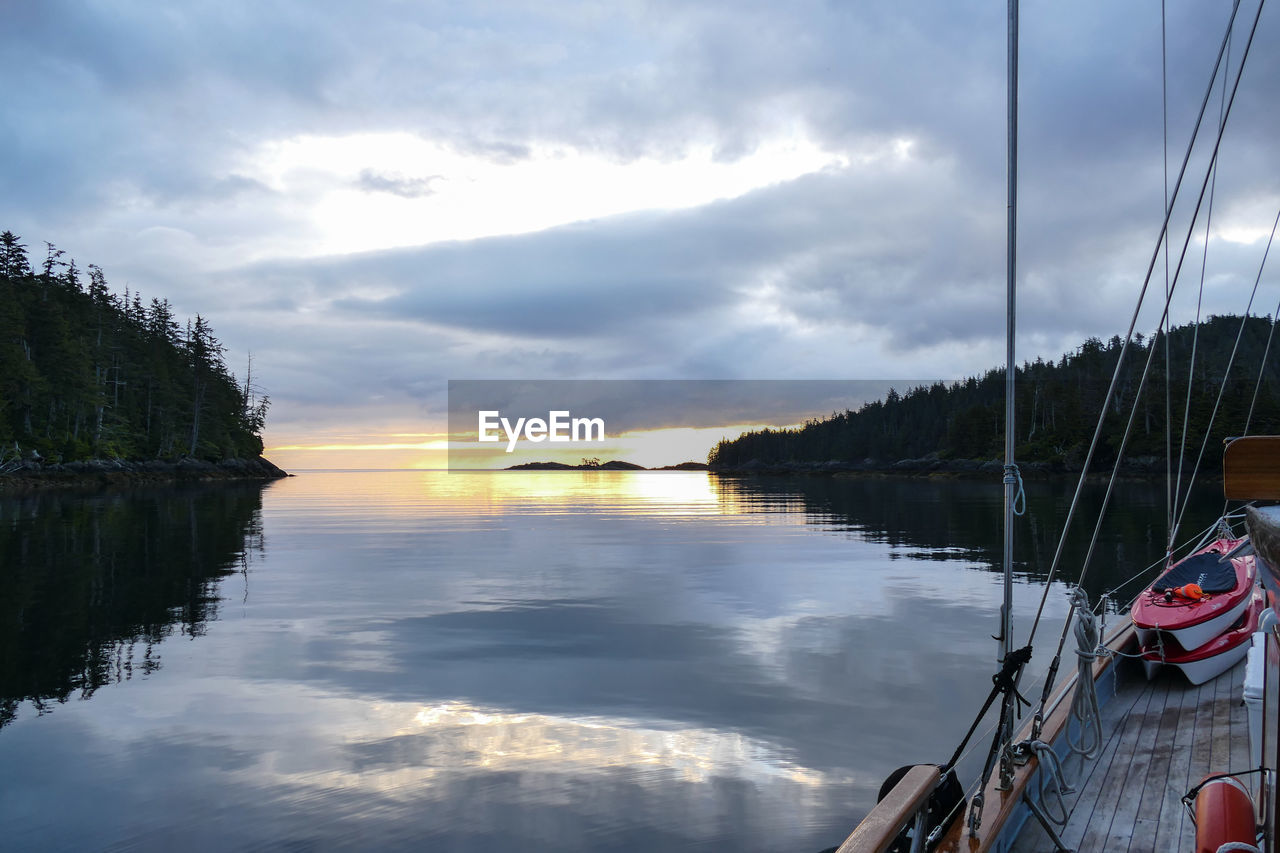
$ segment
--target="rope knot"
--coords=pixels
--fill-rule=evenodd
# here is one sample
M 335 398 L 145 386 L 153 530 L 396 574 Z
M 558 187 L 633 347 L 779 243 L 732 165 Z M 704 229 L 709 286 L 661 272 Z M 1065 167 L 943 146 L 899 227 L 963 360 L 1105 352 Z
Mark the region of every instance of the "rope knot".
M 1032 646 L 1026 646 L 1010 652 L 1005 658 L 1000 671 L 992 676 L 993 683 L 998 691 L 1005 694 L 1012 693 L 1018 702 L 1028 707 L 1031 703 L 1016 690 L 1017 679 L 1021 671 L 1030 660 L 1032 655 Z
M 1003 466 L 1004 476 L 1003 481 L 1005 485 L 1016 485 L 1017 489 L 1013 501 L 1013 515 L 1022 516 L 1026 509 L 1026 497 L 1020 470 L 1016 464 L 1011 463 Z

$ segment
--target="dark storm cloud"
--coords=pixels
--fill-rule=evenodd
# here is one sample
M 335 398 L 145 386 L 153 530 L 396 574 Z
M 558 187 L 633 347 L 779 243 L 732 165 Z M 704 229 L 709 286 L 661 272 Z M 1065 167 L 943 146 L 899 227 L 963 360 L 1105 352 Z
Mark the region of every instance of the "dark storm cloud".
M 422 178 L 412 178 L 397 174 L 386 174 L 367 169 L 359 175 L 356 184 L 359 188 L 377 192 L 385 192 L 405 198 L 419 198 L 432 195 L 435 191 L 432 186 L 432 182 L 443 179 L 439 175 Z
M 385 299 L 340 298 L 334 306 L 351 313 L 416 319 L 437 324 L 523 336 L 609 336 L 654 320 L 717 311 L 732 301 L 733 279 L 745 277 L 768 247 L 747 242 L 753 234 L 735 234 L 736 224 L 676 214 L 633 216 L 600 223 L 565 227 L 534 235 L 495 238 L 355 258 L 347 262 L 322 262 L 310 268 L 304 277 L 339 288 L 355 283 L 395 286 L 404 292 Z
M 109 13 L 79 4 L 21 4 L 5 39 L 8 78 L 40 84 L 8 103 L 29 109 L 23 133 L 47 143 L 58 139 L 55 109 L 96 142 L 98 169 L 141 184 L 181 185 L 182 171 L 197 169 L 204 156 L 283 134 L 397 128 L 447 138 L 465 148 L 519 153 L 529 139 L 546 139 L 620 154 L 679 153 L 696 131 L 712 135 L 727 159 L 752 150 L 777 113 L 795 114 L 823 143 L 839 145 L 882 136 L 913 135 L 926 147 L 960 152 L 984 173 L 1002 171 L 999 140 L 990 123 L 1002 121 L 1003 12 L 986 4 L 942 4 L 930 9 L 818 4 L 645 4 L 609 14 L 543 13 L 479 4 L 465 12 L 397 5 L 365 13 L 341 4 L 288 3 L 240 9 L 224 4 L 190 4 L 164 12 L 117 3 Z M 1158 21 L 1136 10 L 1071 8 L 1024 11 L 1025 133 L 1065 158 L 1150 144 L 1151 86 L 1158 81 Z M 1184 94 L 1200 77 L 1225 17 L 1221 9 L 1196 7 L 1170 23 L 1174 38 L 1203 37 L 1174 63 L 1172 90 Z M 119 174 L 114 165 L 140 167 L 145 156 L 162 152 L 144 172 Z M 79 146 L 53 149 L 64 166 Z
M 860 323 L 885 327 L 900 346 L 990 337 L 1003 328 L 1001 220 L 994 202 L 985 213 L 965 199 L 983 190 L 941 165 L 926 189 L 905 170 L 869 175 L 848 170 L 822 173 L 695 210 L 627 216 L 540 232 L 249 270 L 247 281 L 275 275 L 335 296 L 333 307 L 349 316 L 378 317 L 528 338 L 607 339 L 641 350 L 664 325 L 681 321 L 740 329 L 762 321 L 773 302 L 783 306 L 790 319 L 820 328 L 848 328 Z M 1052 245 L 1059 252 L 1079 252 L 1094 233 L 1061 234 Z M 383 295 L 345 297 L 340 294 L 361 288 Z
M 266 375 L 299 402 L 374 405 L 376 399 L 422 399 L 447 376 L 885 376 L 974 372 L 992 364 L 1003 332 L 1004 6 L 980 3 L 837 4 L 815 3 L 640 3 L 608 7 L 304 3 L 151 5 L 56 2 L 10 4 L 0 36 L 0 157 L 0 226 L 18 231 L 30 246 L 52 239 L 81 261 L 102 264 L 114 284 L 170 297 L 185 313 L 205 312 L 228 344 L 257 352 Z M 1120 332 L 1155 245 L 1163 201 L 1158 8 L 1103 4 L 1024 4 L 1021 70 L 1022 332 L 1038 352 L 1051 356 L 1087 335 Z M 848 159 L 849 164 L 691 210 L 631 214 L 529 234 L 318 259 L 306 218 L 312 196 L 293 196 L 245 168 L 264 146 L 299 137 L 402 132 L 496 163 L 521 163 L 544 145 L 626 162 L 641 157 L 672 161 L 709 142 L 721 161 L 732 162 L 786 131 Z M 1264 17 L 1223 149 L 1215 223 L 1255 206 L 1269 222 L 1280 187 L 1274 164 L 1280 120 L 1270 101 L 1280 81 L 1280 21 Z M 1175 171 L 1229 13 L 1227 4 L 1168 3 L 1170 169 Z M 327 184 L 409 199 L 430 197 L 435 181 L 373 164 Z M 1248 250 L 1234 246 L 1208 274 L 1218 290 L 1255 274 Z M 1253 8 L 1244 4 L 1230 56 L 1238 64 Z M 901 162 L 883 156 L 898 142 L 909 145 Z M 1207 125 L 1218 117 L 1216 87 Z
M 574 416 L 601 418 L 606 424 L 605 434 L 615 436 L 628 432 L 672 428 L 713 428 L 728 424 L 756 424 L 789 425 L 851 409 L 884 397 L 891 387 L 903 391 L 931 384 L 929 380 L 898 378 L 892 381 L 874 380 L 450 380 L 448 387 L 450 441 L 463 442 L 456 449 L 487 449 L 474 443 L 478 416 L 480 411 L 498 411 L 513 424 L 520 416 L 546 418 L 549 411 L 572 412 Z

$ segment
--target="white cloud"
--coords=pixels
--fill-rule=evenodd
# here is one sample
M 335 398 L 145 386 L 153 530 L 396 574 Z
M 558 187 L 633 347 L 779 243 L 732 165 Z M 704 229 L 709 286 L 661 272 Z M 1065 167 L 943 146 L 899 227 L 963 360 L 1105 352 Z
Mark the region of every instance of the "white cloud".
M 459 150 L 444 143 L 402 132 L 300 137 L 263 144 L 239 170 L 283 197 L 305 202 L 299 212 L 311 229 L 303 245 L 290 247 L 296 256 L 330 255 L 540 231 L 559 225 L 644 210 L 668 210 L 695 207 L 848 163 L 843 155 L 826 151 L 804 137 L 779 138 L 733 160 L 717 159 L 714 145 L 697 145 L 672 158 L 644 157 L 628 160 L 566 146 L 532 146 L 523 157 L 511 158 Z M 896 143 L 883 156 L 903 157 L 903 145 Z M 393 191 L 407 185 L 417 192 Z M 863 155 L 863 162 L 874 162 L 875 156 Z
M 207 315 L 239 365 L 248 349 L 275 402 L 273 424 L 411 422 L 447 376 L 733 377 L 961 375 L 989 368 L 1001 354 L 1004 190 L 1004 14 L 991 4 L 669 3 L 438 6 L 429 4 L 187 3 L 159 15 L 143 3 L 99 7 L 53 1 L 22 6 L 0 31 L 0 72 L 9 84 L 0 119 L 0 227 L 102 266 L 113 286 L 170 298 L 180 313 Z M 1145 8 L 1093 2 L 1023 9 L 1020 265 L 1025 356 L 1054 355 L 1086 336 L 1120 332 L 1152 250 L 1162 204 L 1159 22 Z M 1208 278 L 1215 311 L 1243 309 L 1224 294 L 1256 274 L 1261 237 L 1280 202 L 1280 114 L 1270 106 L 1280 78 L 1275 29 L 1264 19 L 1222 151 Z M 1202 92 L 1227 9 L 1189 1 L 1169 3 L 1171 151 L 1178 151 Z

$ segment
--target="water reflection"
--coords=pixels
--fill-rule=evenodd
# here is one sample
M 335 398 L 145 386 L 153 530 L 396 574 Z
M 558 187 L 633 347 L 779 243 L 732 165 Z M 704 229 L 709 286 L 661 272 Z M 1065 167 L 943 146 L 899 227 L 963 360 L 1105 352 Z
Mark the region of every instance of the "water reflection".
M 1001 572 L 1003 533 L 1003 490 L 999 481 L 906 479 L 848 476 L 830 477 L 724 477 L 713 480 L 719 500 L 725 511 L 771 513 L 802 511 L 807 524 L 848 531 L 865 541 L 888 545 L 890 559 L 952 560 L 983 565 Z M 1137 593 L 1142 583 L 1130 580 L 1163 554 L 1167 533 L 1164 489 L 1142 481 L 1117 482 L 1084 585 L 1093 598 L 1122 586 L 1120 593 L 1125 599 Z M 1026 515 L 1016 521 L 1014 572 L 1028 581 L 1046 580 L 1075 488 L 1074 480 L 1059 478 L 1026 483 Z M 1077 581 L 1104 496 L 1105 484 L 1087 483 L 1060 562 L 1058 579 Z M 1193 489 L 1179 539 L 1184 540 L 1216 521 L 1222 509 L 1221 489 L 1211 484 Z
M 6 630 L 21 640 L 25 661 L 3 669 L 14 700 L 73 696 L 128 647 L 165 654 L 165 668 L 44 717 L 23 713 L 0 734 L 0 765 L 41 768 L 21 782 L 0 782 L 0 823 L 16 846 L 49 849 L 379 849 L 625 851 L 700 849 L 815 851 L 836 843 L 871 805 L 881 779 L 902 762 L 946 760 L 990 686 L 998 598 L 999 484 L 810 478 L 741 480 L 680 472 L 402 473 L 305 475 L 259 489 L 133 495 L 126 501 L 42 497 L 38 505 L 0 504 L 6 576 L 24 603 L 6 611 Z M 1131 537 L 1158 531 L 1162 493 L 1135 489 L 1121 496 L 1130 518 L 1106 534 L 1108 546 L 1148 555 Z M 1020 568 L 1014 631 L 1025 636 L 1040 593 L 1034 554 Z M 1029 527 L 1051 538 L 1063 490 L 1032 485 Z M 77 651 L 44 674 L 39 691 L 27 684 L 49 659 L 34 651 L 51 642 Z M 202 634 L 200 643 L 157 643 L 163 636 Z M 239 567 L 249 588 L 218 579 Z M 1060 619 L 1066 602 L 1055 594 L 1047 614 Z
M 11 722 L 25 700 L 40 714 L 71 697 L 87 698 L 104 685 L 150 674 L 162 665 L 158 644 L 169 635 L 198 636 L 218 613 L 218 579 L 235 570 L 246 569 L 251 555 L 262 550 L 261 487 L 234 486 L 217 489 L 145 490 L 89 496 L 49 493 L 0 501 L 0 727 Z

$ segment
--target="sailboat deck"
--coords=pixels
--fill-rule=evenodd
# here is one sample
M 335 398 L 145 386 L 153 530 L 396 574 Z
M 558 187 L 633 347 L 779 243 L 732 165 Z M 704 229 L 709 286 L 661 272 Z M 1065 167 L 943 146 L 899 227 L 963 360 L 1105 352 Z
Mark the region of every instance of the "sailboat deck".
M 1166 667 L 1148 683 L 1140 672 L 1119 680 L 1117 694 L 1102 708 L 1104 743 L 1100 757 L 1088 763 L 1073 754 L 1065 764 L 1067 778 L 1078 790 L 1064 799 L 1072 815 L 1060 835 L 1070 849 L 1133 853 L 1194 849 L 1194 828 L 1180 797 L 1210 772 L 1236 772 L 1249 769 L 1247 714 L 1243 702 L 1244 661 L 1218 678 L 1199 686 L 1190 685 L 1173 667 Z M 1013 853 L 1036 853 L 1055 849 L 1039 822 L 1030 817 L 1012 848 Z

